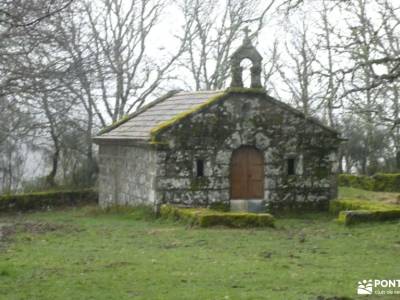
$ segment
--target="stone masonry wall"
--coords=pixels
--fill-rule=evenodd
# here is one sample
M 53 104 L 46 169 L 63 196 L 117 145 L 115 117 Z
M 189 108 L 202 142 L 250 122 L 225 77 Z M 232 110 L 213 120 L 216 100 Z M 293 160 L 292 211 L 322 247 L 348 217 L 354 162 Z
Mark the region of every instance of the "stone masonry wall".
M 126 146 L 102 144 L 99 149 L 99 166 L 100 170 L 99 185 L 99 202 L 102 207 L 107 207 L 113 205 L 125 205 L 150 204 L 154 203 L 155 198 L 154 185 L 156 156 L 154 151 L 148 147 Z
M 335 198 L 337 189 L 336 179 L 338 138 L 337 134 L 307 120 L 302 116 L 262 94 L 242 94 L 236 93 L 208 108 L 181 121 L 158 136 L 159 141 L 168 143 L 167 147 L 160 149 L 157 155 L 157 172 L 156 177 L 157 201 L 163 203 L 167 202 L 198 206 L 207 206 L 213 203 L 230 203 L 230 163 L 232 152 L 243 145 L 252 145 L 263 152 L 265 165 L 265 204 L 270 210 L 297 209 L 326 209 L 330 199 Z M 287 158 L 296 158 L 296 175 L 287 175 Z M 205 161 L 204 177 L 196 177 L 196 159 L 201 159 Z

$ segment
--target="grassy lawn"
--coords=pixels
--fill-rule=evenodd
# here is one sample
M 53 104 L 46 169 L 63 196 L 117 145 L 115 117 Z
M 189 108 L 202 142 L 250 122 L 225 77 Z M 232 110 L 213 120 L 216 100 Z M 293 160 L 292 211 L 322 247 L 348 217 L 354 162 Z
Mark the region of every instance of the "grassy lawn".
M 376 192 L 359 189 L 347 187 L 341 187 L 339 190 L 339 198 L 359 199 L 371 201 L 379 201 L 390 204 L 400 204 L 400 193 L 380 192 Z
M 143 219 L 141 212 L 99 213 L 92 207 L 0 217 L 2 237 L 0 237 L 0 299 L 203 299 L 318 299 L 338 296 L 356 299 L 356 282 L 363 279 L 399 279 L 400 222 L 364 224 L 350 228 L 332 222 L 333 216 L 325 214 L 312 214 L 297 218 L 283 217 L 277 220 L 277 228 L 246 230 L 219 228 L 208 229 L 190 228 L 164 220 Z M 364 297 L 359 299 L 399 299 L 388 296 Z

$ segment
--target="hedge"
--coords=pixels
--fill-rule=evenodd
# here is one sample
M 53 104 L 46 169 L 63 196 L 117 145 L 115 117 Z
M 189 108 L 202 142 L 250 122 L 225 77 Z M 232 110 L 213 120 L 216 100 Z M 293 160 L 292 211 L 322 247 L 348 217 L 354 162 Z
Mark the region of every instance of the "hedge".
M 351 187 L 356 188 L 372 191 L 393 192 L 400 192 L 400 173 L 379 173 L 371 177 L 367 176 L 361 175 L 360 176 L 347 174 L 340 174 L 338 178 L 338 182 L 339 186 Z
M 244 212 L 226 212 L 218 211 L 202 208 L 182 208 L 171 205 L 162 205 L 160 211 L 161 217 L 177 220 L 181 220 L 190 224 L 202 227 L 218 226 L 218 225 L 236 228 L 265 227 L 274 227 L 274 219 L 272 215 L 264 213 L 261 214 Z
M 9 211 L 19 211 L 38 210 L 52 207 L 75 206 L 86 204 L 98 203 L 98 192 L 92 189 L 84 189 L 82 190 L 56 191 L 41 192 L 22 194 L 0 196 L 0 212 Z
M 373 177 L 374 179 L 374 191 L 398 192 L 400 192 L 400 174 L 398 173 L 396 174 L 377 174 Z

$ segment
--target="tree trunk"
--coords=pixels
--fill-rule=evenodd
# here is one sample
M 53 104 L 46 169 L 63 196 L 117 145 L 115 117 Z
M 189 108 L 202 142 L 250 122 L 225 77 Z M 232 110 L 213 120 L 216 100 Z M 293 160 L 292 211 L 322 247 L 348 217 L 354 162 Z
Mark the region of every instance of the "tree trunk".
M 51 187 L 55 187 L 56 185 L 55 179 L 57 172 L 58 168 L 58 164 L 60 155 L 60 151 L 59 147 L 55 145 L 55 150 L 52 157 L 52 165 L 50 173 L 48 174 L 46 178 L 46 182 L 47 186 Z

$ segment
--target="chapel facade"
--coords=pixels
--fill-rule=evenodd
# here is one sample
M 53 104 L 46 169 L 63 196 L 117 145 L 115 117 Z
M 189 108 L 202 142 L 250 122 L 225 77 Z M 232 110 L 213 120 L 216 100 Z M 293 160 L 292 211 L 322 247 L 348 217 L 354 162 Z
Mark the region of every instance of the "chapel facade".
M 308 116 L 286 104 L 268 96 L 261 84 L 262 57 L 246 36 L 242 46 L 231 56 L 232 87 L 221 91 L 209 91 L 189 92 L 173 91 L 149 104 L 121 121 L 103 130 L 94 140 L 99 146 L 99 200 L 101 206 L 146 204 L 156 208 L 165 203 L 197 207 L 225 207 L 234 210 L 261 211 L 306 210 L 328 210 L 329 201 L 337 197 L 337 153 L 341 138 L 337 131 Z M 250 88 L 243 88 L 241 61 L 248 58 L 252 63 Z

